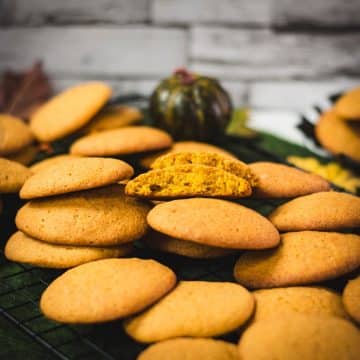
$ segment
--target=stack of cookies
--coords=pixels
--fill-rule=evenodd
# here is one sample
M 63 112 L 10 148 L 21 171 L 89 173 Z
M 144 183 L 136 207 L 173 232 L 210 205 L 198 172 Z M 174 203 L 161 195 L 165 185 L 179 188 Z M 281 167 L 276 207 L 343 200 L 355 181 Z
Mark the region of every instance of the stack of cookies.
M 61 268 L 71 267 L 93 260 L 127 255 L 132 249 L 131 243 L 144 235 L 147 230 L 146 216 L 150 208 L 146 203 L 125 196 L 123 186 L 118 183 L 131 177 L 133 173 L 132 167 L 123 161 L 115 159 L 93 158 L 67 158 L 60 162 L 48 166 L 29 177 L 21 188 L 20 197 L 29 201 L 17 213 L 16 222 L 19 232 L 15 233 L 8 241 L 5 248 L 5 256 L 12 260 L 44 267 Z
M 33 161 L 37 153 L 37 147 L 33 145 L 34 137 L 29 127 L 22 120 L 7 114 L 0 114 L 0 157 L 4 157 L 10 160 L 18 162 L 24 165 L 27 165 Z

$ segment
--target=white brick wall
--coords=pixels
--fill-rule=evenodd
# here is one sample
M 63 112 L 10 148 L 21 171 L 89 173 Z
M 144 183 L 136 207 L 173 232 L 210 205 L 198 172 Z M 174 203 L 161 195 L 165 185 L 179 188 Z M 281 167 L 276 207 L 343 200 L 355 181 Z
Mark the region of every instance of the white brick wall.
M 186 65 L 186 41 L 185 31 L 176 29 L 147 28 L 143 26 L 130 26 L 118 28 L 100 27 L 86 27 L 45 27 L 32 29 L 16 28 L 3 29 L 0 33 L 0 43 L 4 44 L 1 50 L 0 69 L 10 66 L 16 69 L 24 68 L 39 58 L 43 59 L 49 72 L 55 74 L 82 75 L 95 76 L 104 75 L 109 77 L 120 76 L 140 78 L 155 77 L 168 74 L 177 66 Z
M 270 23 L 271 17 L 271 4 L 273 0 L 193 0 L 154 0 L 152 7 L 152 17 L 156 23 L 178 23 L 182 24 L 197 23 L 214 23 L 243 24 L 257 24 L 261 25 Z
M 360 0 L 148 0 L 0 0 L 0 71 L 8 67 L 19 69 L 29 67 L 36 59 L 43 59 L 57 91 L 82 80 L 99 79 L 107 81 L 114 87 L 116 93 L 137 92 L 148 95 L 159 80 L 170 73 L 178 66 L 187 66 L 194 71 L 220 78 L 224 86 L 231 94 L 236 105 L 247 104 L 255 108 L 286 109 L 299 112 L 327 94 L 360 84 Z
M 75 23 L 92 23 L 97 22 L 104 23 L 125 24 L 145 21 L 149 19 L 149 0 L 5 0 L 12 2 L 11 21 L 16 24 L 23 25 L 40 25 L 48 23 L 62 24 Z

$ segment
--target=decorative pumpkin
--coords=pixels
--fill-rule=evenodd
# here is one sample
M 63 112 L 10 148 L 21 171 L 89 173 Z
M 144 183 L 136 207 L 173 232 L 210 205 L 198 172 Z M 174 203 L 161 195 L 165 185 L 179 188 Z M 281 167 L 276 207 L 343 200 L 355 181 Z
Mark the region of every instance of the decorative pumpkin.
M 153 92 L 150 101 L 150 113 L 154 122 L 154 125 L 169 132 L 175 140 L 210 140 L 224 133 L 230 119 L 232 111 L 232 107 L 231 100 L 228 94 L 216 79 L 203 76 L 191 73 L 184 69 L 178 69 L 172 76 L 162 81 Z

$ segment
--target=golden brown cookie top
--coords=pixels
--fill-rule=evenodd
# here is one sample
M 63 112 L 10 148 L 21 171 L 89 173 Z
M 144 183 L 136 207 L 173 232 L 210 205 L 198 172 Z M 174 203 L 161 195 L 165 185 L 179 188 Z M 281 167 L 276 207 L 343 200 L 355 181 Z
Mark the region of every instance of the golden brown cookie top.
M 89 122 L 94 115 L 102 108 L 109 99 L 111 95 L 111 90 L 109 86 L 101 82 L 88 82 L 70 88 L 57 95 L 41 106 L 31 117 L 30 122 L 30 126 L 37 139 L 44 142 L 48 142 L 56 140 L 66 136 L 76 131 Z
M 354 195 L 340 192 L 320 192 L 294 199 L 276 208 L 269 216 L 269 220 L 281 231 L 321 230 L 333 230 L 345 228 L 354 228 L 360 226 L 360 198 Z
M 153 342 L 181 336 L 204 337 L 208 337 L 221 335 L 236 329 L 242 325 L 250 316 L 254 308 L 254 300 L 251 294 L 244 288 L 234 283 L 226 282 L 184 281 L 180 281 L 177 287 L 158 302 L 144 312 L 125 321 L 124 324 L 125 331 L 132 337 L 138 341 L 143 342 Z
M 5 254 L 6 258 L 12 261 L 30 264 L 39 267 L 64 269 L 80 265 L 88 262 L 106 258 L 115 258 L 127 255 L 132 251 L 133 247 L 131 243 L 115 247 L 100 247 L 78 246 L 66 246 L 47 243 L 33 238 L 19 231 L 9 238 L 5 247 Z
M 255 323 L 246 330 L 241 336 L 238 348 L 240 359 L 259 359 L 326 360 L 332 359 L 343 360 L 355 360 L 359 358 L 360 350 L 360 333 L 358 329 L 348 321 L 337 317 L 325 316 L 312 316 L 294 313 L 290 315 L 280 317 L 276 319 L 267 319 Z
M 360 121 L 360 87 L 355 87 L 357 88 L 352 89 L 341 96 L 336 102 L 334 106 L 334 110 L 338 116 L 346 120 L 356 121 Z
M 162 156 L 173 153 L 182 152 L 205 152 L 216 153 L 230 159 L 236 159 L 235 155 L 234 155 L 227 151 L 221 148 L 214 145 L 202 142 L 192 141 L 177 141 L 179 142 L 174 142 L 171 148 L 167 150 L 162 152 L 149 155 L 140 160 L 140 164 L 145 168 L 150 168 L 152 163 L 159 157 Z
M 264 319 L 271 318 L 277 319 L 282 316 L 293 312 L 311 315 L 337 316 L 344 318 L 349 318 L 342 303 L 341 296 L 334 291 L 323 287 L 297 286 L 289 287 L 266 289 L 258 290 L 253 292 L 256 302 L 256 310 L 252 321 L 260 321 Z
M 253 173 L 257 176 L 258 182 L 254 190 L 253 196 L 259 198 L 290 198 L 317 192 L 330 190 L 330 186 L 328 182 L 320 176 L 308 173 L 290 166 L 269 162 L 257 162 L 248 165 Z
M 61 163 L 69 159 L 75 158 L 76 156 L 75 155 L 67 154 L 60 154 L 62 155 L 51 156 L 53 157 L 46 158 L 33 164 L 30 168 L 32 172 L 34 174 L 46 168 L 55 164 Z
M 257 249 L 273 247 L 279 244 L 279 234 L 273 225 L 264 217 L 253 210 L 232 202 L 217 199 L 201 198 L 192 198 L 172 201 L 159 204 L 150 211 L 147 218 L 149 225 L 154 229 L 170 236 L 211 246 L 216 246 L 225 248 L 242 249 Z
M 244 286 L 255 289 L 290 286 L 297 285 L 312 284 L 327 280 L 336 278 L 352 271 L 360 266 L 360 235 L 327 232 L 309 231 L 301 231 L 282 234 L 280 245 L 275 249 L 259 251 L 248 251 L 241 255 L 234 268 L 234 276 L 237 281 Z
M 31 143 L 34 139 L 33 135 L 30 129 L 22 120 L 7 114 L 0 114 L 0 155 L 6 155 L 18 152 L 19 151 Z
M 359 125 L 356 123 L 343 120 L 336 115 L 334 111 L 329 111 L 321 115 L 321 116 L 315 127 L 315 134 L 317 139 L 323 147 L 333 154 L 338 155 L 342 154 L 349 157 L 355 161 L 360 162 L 360 132 Z
M 175 286 L 176 277 L 172 270 L 156 261 L 133 258 L 127 259 L 107 259 L 95 261 L 81 265 L 65 272 L 51 283 L 41 296 L 40 307 L 45 316 L 56 321 L 66 323 L 93 323 L 109 321 L 129 316 L 142 310 L 161 298 Z
M 37 239 L 57 244 L 102 246 L 123 244 L 137 239 L 143 236 L 147 230 L 146 216 L 150 208 L 148 204 L 132 198 L 125 196 L 122 185 L 111 185 L 102 188 L 80 191 L 55 197 L 33 200 L 24 205 L 17 213 L 16 222 L 18 229 Z
M 21 199 L 29 199 L 57 195 L 109 185 L 130 178 L 134 172 L 132 167 L 123 161 L 117 159 L 103 158 L 66 158 L 66 160 L 49 166 L 30 177 L 24 184 L 20 192 Z
M 0 158 L 0 193 L 15 193 L 19 191 L 23 185 L 26 180 L 31 176 L 31 171 L 26 167 L 18 163 L 4 158 Z
M 358 277 L 348 282 L 344 289 L 342 298 L 346 310 L 353 320 L 354 319 L 359 325 L 360 323 L 360 276 L 358 276 Z
M 159 129 L 153 128 L 146 126 L 130 126 L 117 129 L 109 130 L 84 136 L 73 143 L 70 149 L 71 153 L 76 155 L 91 156 L 117 156 L 133 154 L 164 149 L 170 147 L 172 144 L 172 139 L 167 133 Z
M 238 360 L 238 353 L 236 345 L 224 341 L 205 338 L 177 338 L 160 342 L 150 346 L 146 349 L 138 356 L 137 360 L 185 360 Z

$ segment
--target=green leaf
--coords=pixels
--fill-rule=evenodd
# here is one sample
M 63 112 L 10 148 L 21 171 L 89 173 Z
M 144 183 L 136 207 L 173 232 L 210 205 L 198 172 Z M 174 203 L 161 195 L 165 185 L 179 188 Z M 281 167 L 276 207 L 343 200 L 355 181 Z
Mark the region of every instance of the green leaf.
M 226 135 L 237 136 L 247 138 L 253 138 L 257 136 L 257 132 L 254 130 L 247 127 L 247 125 L 249 118 L 249 110 L 246 108 L 238 108 L 233 111 L 231 120 L 226 130 Z

